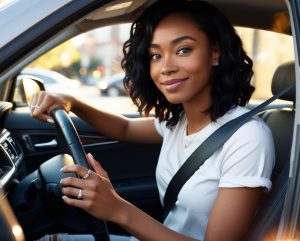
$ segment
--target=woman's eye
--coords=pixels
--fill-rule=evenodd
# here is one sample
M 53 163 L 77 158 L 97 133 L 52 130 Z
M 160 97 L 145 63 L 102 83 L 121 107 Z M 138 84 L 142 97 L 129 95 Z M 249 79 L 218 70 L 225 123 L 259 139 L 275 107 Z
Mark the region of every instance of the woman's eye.
M 156 53 L 152 53 L 152 55 L 151 53 L 149 57 L 151 61 L 154 61 L 159 59 L 160 57 L 160 55 Z
M 190 48 L 184 47 L 186 48 L 180 48 L 177 52 L 177 54 L 181 55 L 189 53 L 192 49 Z

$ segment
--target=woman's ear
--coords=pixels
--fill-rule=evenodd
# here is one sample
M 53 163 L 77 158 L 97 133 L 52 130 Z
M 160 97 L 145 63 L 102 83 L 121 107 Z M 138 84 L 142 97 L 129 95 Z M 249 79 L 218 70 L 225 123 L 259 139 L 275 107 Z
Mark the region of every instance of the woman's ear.
M 219 64 L 219 60 L 221 52 L 220 49 L 219 43 L 218 42 L 214 44 L 212 48 L 212 66 L 218 66 Z

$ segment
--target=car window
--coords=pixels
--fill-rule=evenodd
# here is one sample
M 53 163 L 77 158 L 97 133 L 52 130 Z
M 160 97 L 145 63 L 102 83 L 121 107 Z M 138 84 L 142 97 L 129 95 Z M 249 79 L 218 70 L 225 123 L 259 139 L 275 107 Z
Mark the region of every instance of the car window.
M 71 79 L 76 79 L 80 81 L 81 87 L 81 91 L 73 91 L 74 95 L 78 94 L 88 102 L 101 108 L 118 113 L 136 113 L 136 109 L 127 95 L 122 82 L 124 75 L 120 63 L 123 57 L 122 48 L 124 42 L 128 39 L 129 35 L 130 23 L 104 27 L 80 35 L 60 45 L 42 56 L 27 67 L 32 67 L 46 69 L 58 72 Z M 293 41 L 291 36 L 265 31 L 248 28 L 235 27 L 241 37 L 245 48 L 249 56 L 253 59 L 254 65 L 254 74 L 251 80 L 256 89 L 250 102 L 255 103 L 260 102 L 271 96 L 271 80 L 276 67 L 283 63 L 294 59 Z M 47 80 L 45 79 L 46 90 L 47 88 Z
M 277 33 L 269 31 L 266 31 L 248 28 L 241 28 L 237 27 L 236 29 L 240 36 L 242 40 L 247 53 L 252 59 L 254 64 L 253 67 L 254 73 L 251 81 L 253 86 L 255 86 L 255 92 L 253 93 L 251 101 L 255 103 L 260 102 L 272 96 L 271 89 L 271 85 L 272 77 L 276 69 L 280 64 L 295 60 L 294 59 L 294 55 L 293 40 L 292 36 Z M 285 102 L 283 101 L 276 101 L 279 102 Z

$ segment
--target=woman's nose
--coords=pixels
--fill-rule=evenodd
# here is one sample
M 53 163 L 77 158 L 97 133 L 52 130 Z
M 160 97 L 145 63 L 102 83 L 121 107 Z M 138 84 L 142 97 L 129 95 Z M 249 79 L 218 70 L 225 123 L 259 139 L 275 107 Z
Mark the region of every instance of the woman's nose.
M 161 73 L 164 75 L 169 75 L 173 73 L 178 71 L 178 67 L 176 63 L 172 58 L 173 57 L 165 57 L 163 63 L 162 70 L 161 68 Z

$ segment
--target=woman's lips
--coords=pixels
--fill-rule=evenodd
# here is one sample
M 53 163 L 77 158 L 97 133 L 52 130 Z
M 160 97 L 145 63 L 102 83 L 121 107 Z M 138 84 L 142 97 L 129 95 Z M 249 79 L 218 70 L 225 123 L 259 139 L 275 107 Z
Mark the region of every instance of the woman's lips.
M 166 90 L 171 91 L 175 90 L 181 86 L 188 78 L 183 78 L 179 79 L 175 79 L 167 80 L 162 83 L 163 86 Z

